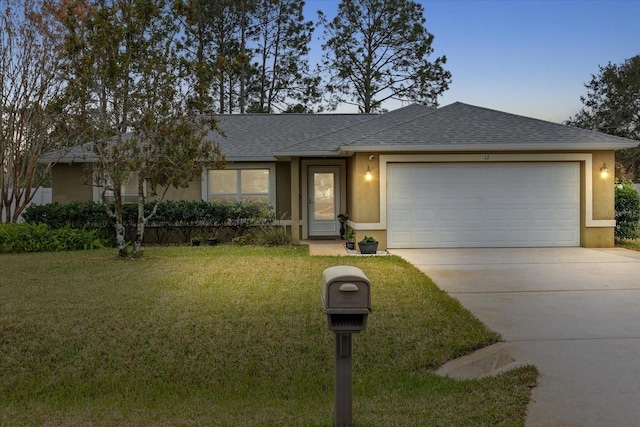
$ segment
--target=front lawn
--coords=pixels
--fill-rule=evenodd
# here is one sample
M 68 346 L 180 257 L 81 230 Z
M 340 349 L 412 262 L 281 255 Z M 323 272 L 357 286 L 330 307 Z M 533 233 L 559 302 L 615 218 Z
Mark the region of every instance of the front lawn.
M 617 247 L 622 247 L 628 249 L 639 251 L 640 251 L 640 239 L 633 239 L 635 240 L 628 239 L 624 239 L 626 240 L 617 241 L 616 244 Z
M 333 334 L 328 331 L 320 300 L 322 271 L 332 265 L 347 264 L 361 268 L 372 281 L 372 311 L 366 332 L 354 335 L 354 424 L 359 426 L 414 425 L 524 425 L 526 406 L 537 375 L 534 367 L 522 368 L 492 379 L 458 381 L 436 377 L 432 372 L 445 361 L 496 341 L 498 337 L 414 268 L 397 257 L 309 257 L 307 247 L 275 248 L 221 246 L 201 247 L 148 248 L 143 261 L 116 260 L 114 250 L 12 255 L 0 255 L 0 425 L 131 426 L 198 426 L 202 425 L 331 426 L 333 405 Z

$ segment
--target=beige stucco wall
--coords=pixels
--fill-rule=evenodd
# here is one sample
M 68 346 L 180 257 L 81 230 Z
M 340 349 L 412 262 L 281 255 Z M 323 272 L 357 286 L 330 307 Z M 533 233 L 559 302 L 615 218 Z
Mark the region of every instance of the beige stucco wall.
M 292 192 L 291 179 L 291 162 L 276 162 L 276 220 L 290 220 L 292 211 L 292 200 L 291 196 Z
M 349 159 L 348 166 L 348 190 L 347 194 L 350 196 L 347 204 L 348 212 L 352 221 L 359 223 L 372 223 L 380 221 L 380 179 L 378 155 L 376 153 L 374 160 L 369 160 L 370 153 L 358 153 Z M 364 178 L 368 167 L 372 174 L 372 178 L 369 182 Z
M 380 180 L 379 157 L 378 153 L 356 153 L 349 159 L 347 165 L 348 175 L 348 194 L 349 196 L 347 204 L 350 221 L 356 223 L 363 228 L 368 228 L 366 224 L 371 223 L 378 223 L 380 220 Z M 379 250 L 384 250 L 387 246 L 387 234 L 386 230 L 362 229 L 364 230 L 356 230 L 355 242 L 361 240 L 365 235 L 375 237 L 379 242 Z M 371 172 L 372 178 L 369 182 L 364 178 L 368 167 Z M 369 160 L 370 156 L 374 156 L 373 160 Z
M 85 166 L 85 164 L 73 163 L 69 164 L 63 163 L 58 163 L 52 169 L 52 202 L 62 204 L 77 201 L 93 201 L 93 192 L 90 172 Z
M 594 220 L 614 220 L 614 200 L 615 196 L 614 185 L 615 178 L 614 174 L 615 166 L 615 158 L 614 151 L 597 151 L 592 153 L 592 215 Z M 582 210 L 581 233 L 581 246 L 586 247 L 599 248 L 614 247 L 614 227 L 586 227 L 584 219 L 585 188 L 584 187 L 584 170 L 581 174 L 582 186 Z M 608 171 L 608 175 L 605 179 L 601 175 L 601 169 L 605 163 Z M 586 164 L 582 164 L 583 169 Z
M 174 201 L 185 200 L 202 200 L 202 186 L 201 179 L 197 179 L 190 183 L 189 187 L 181 188 L 183 187 L 175 188 L 172 186 L 169 187 L 165 196 L 163 200 L 170 200 Z M 162 188 L 157 190 L 161 192 Z

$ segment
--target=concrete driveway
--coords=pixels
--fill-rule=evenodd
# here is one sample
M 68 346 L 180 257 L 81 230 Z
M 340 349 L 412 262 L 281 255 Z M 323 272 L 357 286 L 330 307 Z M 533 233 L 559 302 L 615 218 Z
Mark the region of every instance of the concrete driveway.
M 528 362 L 537 366 L 541 374 L 538 387 L 534 388 L 526 426 L 640 426 L 640 253 L 620 249 L 550 248 L 519 249 L 443 249 L 389 250 L 410 262 L 431 278 L 441 288 L 457 299 L 485 324 L 502 335 L 503 339 L 520 350 Z

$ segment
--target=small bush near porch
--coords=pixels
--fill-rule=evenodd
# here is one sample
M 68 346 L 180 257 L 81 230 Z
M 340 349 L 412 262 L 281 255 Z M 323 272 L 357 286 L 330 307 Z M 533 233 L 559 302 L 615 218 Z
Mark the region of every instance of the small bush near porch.
M 462 382 L 436 377 L 432 372 L 447 360 L 494 342 L 498 337 L 412 267 L 397 257 L 364 258 L 309 257 L 306 247 L 274 248 L 224 246 L 148 248 L 144 261 L 115 260 L 112 249 L 87 252 L 0 255 L 0 425 L 130 426 L 251 425 L 274 426 L 331 426 L 333 405 L 333 335 L 327 329 L 320 301 L 322 271 L 327 267 L 345 263 L 361 268 L 372 282 L 373 311 L 366 331 L 354 336 L 354 421 L 356 425 L 523 425 L 530 389 L 536 382 L 535 367 L 522 368 L 495 378 Z

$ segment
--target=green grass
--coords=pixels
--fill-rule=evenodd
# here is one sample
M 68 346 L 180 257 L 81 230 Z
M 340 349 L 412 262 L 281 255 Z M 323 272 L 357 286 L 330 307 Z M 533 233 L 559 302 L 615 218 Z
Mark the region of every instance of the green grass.
M 626 239 L 628 240 L 624 240 L 616 242 L 616 246 L 625 248 L 633 250 L 640 251 L 640 239 L 630 240 Z
M 356 426 L 381 426 L 524 425 L 526 406 L 537 375 L 535 368 L 523 368 L 492 378 L 462 382 L 435 376 L 432 371 L 448 360 L 494 342 L 499 338 L 413 267 L 397 257 L 360 258 L 309 257 L 306 247 L 270 248 L 221 246 L 213 247 L 147 248 L 144 260 L 118 261 L 113 250 L 61 253 L 0 255 L 0 426 L 60 425 L 71 426 L 197 426 L 202 425 L 331 426 L 333 405 L 333 334 L 328 331 L 320 300 L 322 270 L 333 265 L 348 264 L 361 268 L 372 282 L 372 305 L 367 330 L 354 336 L 353 403 Z

